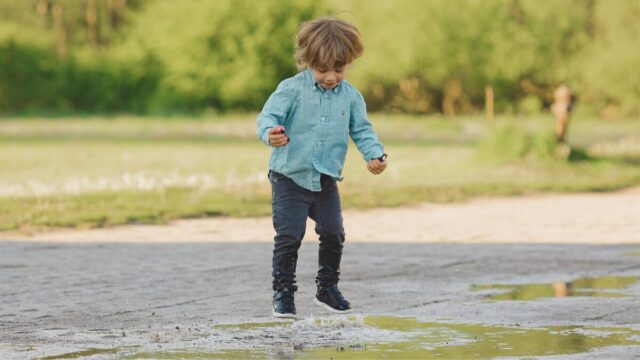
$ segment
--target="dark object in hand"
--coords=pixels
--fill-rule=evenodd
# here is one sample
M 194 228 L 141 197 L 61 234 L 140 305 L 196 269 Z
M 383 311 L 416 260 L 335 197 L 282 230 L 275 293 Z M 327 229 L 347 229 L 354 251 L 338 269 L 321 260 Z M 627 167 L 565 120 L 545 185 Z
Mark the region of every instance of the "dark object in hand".
M 380 160 L 378 161 L 383 162 L 387 159 L 387 155 L 385 152 L 383 155 L 377 158 L 370 159 L 373 160 Z

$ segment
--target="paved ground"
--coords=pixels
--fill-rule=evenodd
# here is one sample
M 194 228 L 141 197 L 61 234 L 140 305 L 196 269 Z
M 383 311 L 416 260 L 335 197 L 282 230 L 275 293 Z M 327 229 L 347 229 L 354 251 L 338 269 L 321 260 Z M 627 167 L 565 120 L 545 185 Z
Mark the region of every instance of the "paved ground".
M 319 345 L 330 346 L 394 339 L 391 334 L 364 331 L 366 326 L 359 322 L 351 333 L 341 325 L 334 328 L 318 327 L 309 322 L 293 334 L 275 331 L 240 335 L 214 328 L 216 324 L 270 321 L 269 265 L 271 245 L 266 243 L 206 243 L 118 244 L 110 243 L 72 244 L 0 241 L 0 359 L 35 358 L 89 349 L 99 349 L 92 358 L 117 358 L 146 351 L 162 351 L 179 350 L 216 351 L 222 349 L 290 349 L 289 357 L 304 357 L 305 351 Z M 495 284 L 568 282 L 584 276 L 640 276 L 639 245 L 512 244 L 429 244 L 347 243 L 344 259 L 342 288 L 360 314 L 416 317 L 421 321 L 470 324 L 492 324 L 523 329 L 561 325 L 580 325 L 630 328 L 640 330 L 640 283 L 617 290 L 625 297 L 560 297 L 526 301 L 489 301 L 485 298 L 497 290 L 473 291 L 472 284 Z M 303 246 L 299 264 L 300 291 L 297 296 L 298 311 L 303 319 L 329 317 L 311 302 L 317 244 L 308 240 Z M 640 358 L 640 345 L 632 345 L 599 348 L 567 358 Z M 543 349 L 534 350 L 527 355 L 544 355 Z M 282 353 L 267 353 L 269 358 L 280 358 Z M 72 357 L 93 354 L 88 352 L 68 355 Z M 230 358 L 243 358 L 237 352 Z
M 486 199 L 454 204 L 429 204 L 416 207 L 345 212 L 347 234 L 341 287 L 356 309 L 356 317 L 330 316 L 312 303 L 317 244 L 311 227 L 301 249 L 297 303 L 301 320 L 292 323 L 250 325 L 270 321 L 270 293 L 271 222 L 270 218 L 184 220 L 164 226 L 130 226 L 111 229 L 44 233 L 30 236 L 2 233 L 0 244 L 0 359 L 67 358 L 113 359 L 130 358 L 201 358 L 205 359 L 280 358 L 362 359 L 383 358 L 517 358 L 547 355 L 546 359 L 627 359 L 640 358 L 640 252 L 640 188 L 605 194 L 582 194 Z M 489 297 L 511 289 L 473 289 L 474 284 L 539 284 L 517 289 L 516 295 L 534 299 L 493 301 Z M 220 324 L 241 324 L 237 327 L 225 327 Z

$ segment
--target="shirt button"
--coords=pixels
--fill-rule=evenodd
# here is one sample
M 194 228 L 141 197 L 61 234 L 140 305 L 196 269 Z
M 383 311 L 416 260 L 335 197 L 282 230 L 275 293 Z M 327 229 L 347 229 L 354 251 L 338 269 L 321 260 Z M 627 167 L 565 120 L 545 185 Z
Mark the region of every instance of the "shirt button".
M 324 117 L 322 117 L 321 120 L 324 121 L 327 119 Z

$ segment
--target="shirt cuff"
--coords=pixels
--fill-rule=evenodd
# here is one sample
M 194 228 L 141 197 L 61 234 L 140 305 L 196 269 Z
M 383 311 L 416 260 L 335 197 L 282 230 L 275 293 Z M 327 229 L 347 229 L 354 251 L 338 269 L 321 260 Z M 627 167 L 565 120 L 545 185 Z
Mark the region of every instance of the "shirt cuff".
M 267 128 L 263 133 L 261 140 L 265 145 L 270 146 L 271 146 L 269 139 L 269 133 L 271 128 Z
M 368 152 L 366 158 L 365 156 L 365 161 L 367 161 L 367 162 L 373 159 L 376 159 L 380 157 L 384 154 L 384 150 L 382 146 L 375 146 Z

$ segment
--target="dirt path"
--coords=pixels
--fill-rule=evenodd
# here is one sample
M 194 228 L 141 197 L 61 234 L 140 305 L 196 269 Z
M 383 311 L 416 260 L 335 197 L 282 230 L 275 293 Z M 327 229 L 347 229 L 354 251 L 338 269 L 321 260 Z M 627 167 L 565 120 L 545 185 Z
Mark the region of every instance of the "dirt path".
M 492 242 L 499 243 L 589 243 L 597 244 L 640 243 L 640 186 L 631 189 L 610 193 L 554 194 L 522 197 L 484 198 L 462 203 L 446 204 L 425 204 L 413 207 L 391 208 L 367 210 L 348 210 L 344 212 L 345 225 L 348 242 L 398 242 L 421 243 L 447 242 L 474 243 Z M 168 225 L 144 225 L 124 226 L 106 229 L 77 230 L 35 234 L 31 236 L 6 233 L 0 234 L 0 240 L 13 240 L 63 242 L 124 242 L 128 243 L 183 242 L 272 242 L 273 232 L 270 217 L 248 218 L 218 218 L 174 221 Z M 307 229 L 307 239 L 316 239 L 311 220 Z

